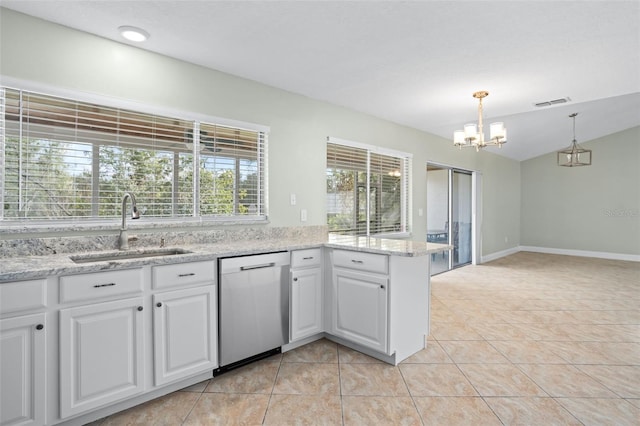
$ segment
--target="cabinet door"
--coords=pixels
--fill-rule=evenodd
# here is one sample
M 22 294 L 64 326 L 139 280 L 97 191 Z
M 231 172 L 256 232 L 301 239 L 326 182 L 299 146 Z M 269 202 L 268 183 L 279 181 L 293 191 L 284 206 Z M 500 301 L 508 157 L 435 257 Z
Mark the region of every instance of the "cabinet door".
M 322 332 L 322 276 L 321 267 L 298 270 L 292 270 L 290 314 L 290 329 L 291 333 L 290 340 L 293 341 Z
M 388 278 L 384 276 L 371 274 L 338 268 L 333 269 L 333 289 L 332 332 L 336 335 L 387 354 L 387 296 Z
M 45 313 L 0 320 L 0 422 L 1 426 L 16 425 L 45 425 L 45 407 L 46 341 L 45 334 L 46 330 Z
M 60 310 L 60 382 L 61 414 L 62 418 L 98 408 L 108 404 L 140 393 L 144 391 L 143 366 L 144 356 L 143 333 L 143 300 L 141 297 L 110 302 L 101 303 Z
M 154 377 L 156 386 L 213 369 L 217 367 L 217 318 L 216 285 L 207 286 L 157 294 L 153 296 L 154 340 Z

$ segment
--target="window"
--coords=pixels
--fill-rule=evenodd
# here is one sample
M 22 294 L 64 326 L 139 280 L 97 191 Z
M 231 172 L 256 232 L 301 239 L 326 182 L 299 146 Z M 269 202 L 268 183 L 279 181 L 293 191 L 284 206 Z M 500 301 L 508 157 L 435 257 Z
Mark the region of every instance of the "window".
M 329 138 L 327 145 L 327 222 L 330 232 L 355 235 L 367 235 L 397 233 L 405 233 L 410 231 L 409 208 L 409 180 L 412 155 L 404 153 L 369 146 L 358 143 Z
M 266 218 L 265 185 L 266 132 L 262 129 L 247 129 L 191 119 L 169 117 L 2 87 L 0 95 L 2 143 L 0 147 L 0 158 L 4 166 L 1 182 L 3 207 L 0 216 L 3 220 L 36 219 L 40 220 L 113 218 L 121 215 L 121 198 L 126 191 L 135 194 L 142 216 L 156 218 L 203 217 L 221 219 Z

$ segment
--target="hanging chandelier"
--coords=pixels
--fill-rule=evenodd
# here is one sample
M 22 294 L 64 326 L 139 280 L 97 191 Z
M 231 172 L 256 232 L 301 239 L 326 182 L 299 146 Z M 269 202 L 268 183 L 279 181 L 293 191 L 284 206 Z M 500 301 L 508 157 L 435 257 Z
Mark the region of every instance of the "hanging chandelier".
M 483 126 L 483 109 L 482 100 L 490 94 L 486 91 L 473 92 L 473 97 L 479 100 L 478 111 L 478 124 L 473 123 L 464 125 L 464 130 L 458 130 L 454 132 L 454 145 L 460 148 L 467 147 L 475 147 L 477 151 L 487 146 L 496 146 L 500 147 L 507 142 L 506 129 L 503 122 L 490 123 L 490 137 L 489 141 L 485 141 Z
M 585 166 L 591 165 L 592 151 L 581 147 L 577 143 L 575 135 L 575 118 L 579 113 L 574 113 L 568 116 L 573 119 L 573 139 L 571 145 L 565 149 L 557 152 L 557 162 L 558 166 L 570 167 Z

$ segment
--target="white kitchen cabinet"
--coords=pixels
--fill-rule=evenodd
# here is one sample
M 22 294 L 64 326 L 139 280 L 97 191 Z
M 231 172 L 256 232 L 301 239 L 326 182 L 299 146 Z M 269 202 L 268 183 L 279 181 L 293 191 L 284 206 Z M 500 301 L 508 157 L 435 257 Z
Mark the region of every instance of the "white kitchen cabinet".
M 109 299 L 130 297 L 143 291 L 142 284 L 143 280 L 142 277 L 143 273 L 141 268 L 127 269 L 63 276 L 59 278 L 59 292 L 60 302 L 64 304 L 78 302 L 93 303 L 101 299 Z
M 214 284 L 206 286 L 160 293 L 153 295 L 154 374 L 154 385 L 159 386 L 198 373 L 208 370 L 212 370 L 217 367 L 217 288 Z
M 4 426 L 15 425 L 45 425 L 45 406 L 46 388 L 45 384 L 46 370 L 46 317 L 44 313 L 39 313 L 0 320 L 0 425 Z
M 189 286 L 215 284 L 216 280 L 216 265 L 214 261 L 207 260 L 207 261 L 190 262 L 152 266 L 152 289 L 157 290 L 175 288 L 184 288 Z
M 291 267 L 290 300 L 289 308 L 290 314 L 290 342 L 294 341 L 323 332 L 323 292 L 322 253 L 321 249 L 294 250 L 291 254 Z
M 37 279 L 35 280 L 9 282 L 0 284 L 0 315 L 4 317 L 9 315 L 13 316 L 34 313 L 45 309 L 47 305 L 47 279 Z
M 153 356 L 154 386 L 161 386 L 200 373 L 211 371 L 218 367 L 217 282 L 215 261 L 203 261 L 153 266 L 151 288 L 162 292 L 155 292 L 152 297 L 153 311 Z
M 96 272 L 97 268 L 78 267 L 79 274 L 0 283 L 0 421 L 2 426 L 20 424 L 84 424 L 210 378 L 217 365 L 217 273 L 214 259 L 176 264 L 147 264 L 135 267 L 123 265 Z M 323 336 L 386 362 L 396 364 L 424 347 L 428 326 L 429 256 L 391 255 L 363 251 L 357 243 L 352 249 L 327 247 L 291 251 L 291 349 Z M 209 360 L 206 347 L 214 358 Z
M 143 297 L 136 297 L 116 301 L 90 304 L 60 310 L 60 392 L 61 418 L 83 413 L 144 392 L 144 328 Z
M 401 256 L 346 250 L 333 249 L 328 251 L 331 260 L 332 282 L 327 313 L 331 319 L 327 337 L 345 345 L 392 364 L 396 365 L 409 356 L 424 348 L 428 331 L 429 303 L 429 256 Z
M 322 332 L 322 291 L 323 287 L 322 276 L 322 271 L 320 267 L 306 269 L 292 270 L 290 313 L 290 340 L 293 341 Z
M 387 304 L 388 277 L 383 275 L 366 273 L 361 271 L 345 269 L 335 267 L 333 271 L 333 287 L 332 334 L 384 353 L 388 353 Z

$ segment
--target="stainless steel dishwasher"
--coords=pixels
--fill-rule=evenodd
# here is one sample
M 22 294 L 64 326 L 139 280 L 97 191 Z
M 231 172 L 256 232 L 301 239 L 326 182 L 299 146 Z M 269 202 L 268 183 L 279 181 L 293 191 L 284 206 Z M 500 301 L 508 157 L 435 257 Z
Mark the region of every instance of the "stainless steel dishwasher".
M 289 328 L 288 312 L 289 296 L 288 286 L 290 257 L 288 252 L 274 253 L 219 259 L 220 278 L 219 283 L 219 330 L 220 366 L 213 374 L 218 374 L 237 366 L 245 364 L 273 352 L 281 352 L 281 346 L 288 342 Z

